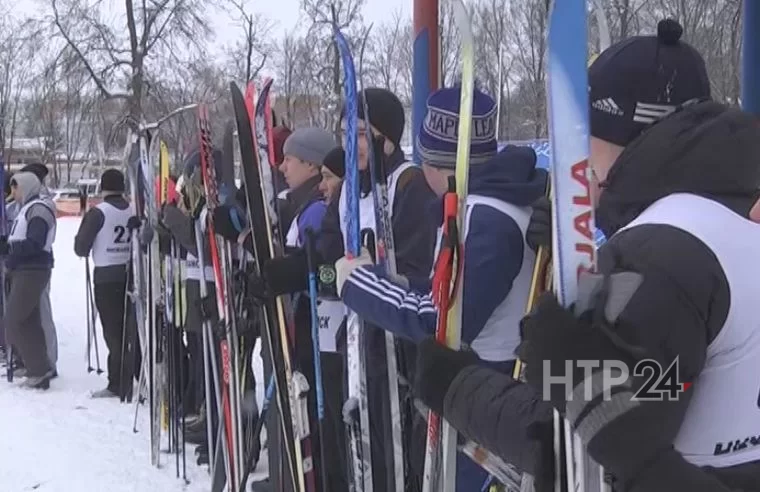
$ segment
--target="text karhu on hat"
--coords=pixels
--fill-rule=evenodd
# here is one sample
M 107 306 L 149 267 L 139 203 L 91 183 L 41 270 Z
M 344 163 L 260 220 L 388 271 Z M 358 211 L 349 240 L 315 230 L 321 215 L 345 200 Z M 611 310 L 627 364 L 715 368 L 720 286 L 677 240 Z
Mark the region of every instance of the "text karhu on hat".
M 458 136 L 460 97 L 461 91 L 460 87 L 441 89 L 430 95 L 427 102 L 427 111 L 418 135 L 418 146 L 423 163 L 437 167 L 454 168 L 456 164 L 457 142 Z M 497 152 L 496 129 L 496 103 L 492 98 L 476 88 L 473 95 L 470 154 L 470 164 L 479 164 L 489 161 Z
M 673 113 L 678 107 L 710 98 L 710 85 L 704 61 L 700 53 L 687 43 L 679 40 L 684 30 L 675 20 L 667 19 L 659 22 L 657 36 L 637 36 L 626 39 L 608 48 L 598 56 L 589 69 L 590 127 L 592 136 L 617 145 L 626 146 L 650 125 Z

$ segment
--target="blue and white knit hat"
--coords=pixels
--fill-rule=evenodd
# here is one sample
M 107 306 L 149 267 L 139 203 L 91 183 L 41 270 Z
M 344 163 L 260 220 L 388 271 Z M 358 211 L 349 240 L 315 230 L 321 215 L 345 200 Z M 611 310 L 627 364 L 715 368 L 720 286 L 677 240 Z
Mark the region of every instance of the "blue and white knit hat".
M 423 163 L 435 167 L 455 169 L 456 163 L 457 140 L 459 120 L 460 87 L 441 89 L 431 94 L 427 101 L 427 112 L 418 135 L 418 147 Z M 474 165 L 489 161 L 497 152 L 497 143 L 495 134 L 496 104 L 492 98 L 475 88 L 474 92 L 470 152 L 470 164 Z

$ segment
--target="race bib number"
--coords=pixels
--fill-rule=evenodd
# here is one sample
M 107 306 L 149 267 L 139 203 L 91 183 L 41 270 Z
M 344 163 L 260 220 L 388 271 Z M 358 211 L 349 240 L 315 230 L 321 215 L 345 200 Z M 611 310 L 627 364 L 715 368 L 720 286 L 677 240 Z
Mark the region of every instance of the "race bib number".
M 345 307 L 342 302 L 325 300 L 320 300 L 317 309 L 319 320 L 319 340 L 321 352 L 337 352 L 336 339 L 337 333 L 345 315 Z

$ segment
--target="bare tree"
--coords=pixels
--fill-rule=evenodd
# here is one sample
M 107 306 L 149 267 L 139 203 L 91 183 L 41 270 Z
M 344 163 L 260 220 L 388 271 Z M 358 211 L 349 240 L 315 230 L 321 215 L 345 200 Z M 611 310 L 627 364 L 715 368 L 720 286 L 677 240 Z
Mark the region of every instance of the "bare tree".
M 326 110 L 320 111 L 319 120 L 324 128 L 334 128 L 337 136 L 339 129 L 338 109 L 342 99 L 341 82 L 342 78 L 341 63 L 337 45 L 333 39 L 333 26 L 337 26 L 347 37 L 353 48 L 354 57 L 358 64 L 360 48 L 368 33 L 366 29 L 361 26 L 361 10 L 365 0 L 302 0 L 302 9 L 311 21 L 308 36 L 312 43 L 312 53 L 322 54 L 312 58 L 312 64 L 315 68 L 312 74 L 312 83 L 322 88 L 321 95 L 328 96 L 322 105 Z
M 103 97 L 107 99 L 123 99 L 126 103 L 127 123 L 134 127 L 143 117 L 143 104 L 148 88 L 146 84 L 150 62 L 161 56 L 162 63 L 182 64 L 178 54 L 201 50 L 201 43 L 210 32 L 205 13 L 209 8 L 209 2 L 204 0 L 147 0 L 137 3 L 132 0 L 124 0 L 125 15 L 121 22 L 105 22 L 107 5 L 97 2 L 93 4 L 83 0 L 48 0 L 52 11 L 51 22 L 65 42 L 73 51 Z M 179 45 L 186 49 L 179 50 Z
M 511 52 L 514 57 L 510 79 L 516 86 L 516 104 L 511 104 L 510 109 L 517 112 L 522 121 L 519 128 L 513 129 L 512 134 L 519 138 L 541 138 L 546 136 L 545 65 L 547 46 L 545 34 L 547 29 L 549 0 L 526 0 L 518 3 L 511 3 L 509 11 L 511 23 L 507 38 Z
M 265 65 L 273 49 L 272 44 L 269 40 L 271 36 L 272 23 L 262 15 L 248 11 L 244 0 L 230 0 L 236 12 L 237 21 L 241 28 L 243 35 L 235 44 L 227 49 L 235 78 L 247 81 L 253 80 Z
M 473 25 L 475 40 L 478 48 L 476 66 L 477 75 L 481 83 L 481 88 L 491 95 L 497 102 L 500 112 L 497 138 L 509 137 L 509 132 L 512 113 L 509 109 L 509 99 L 510 93 L 508 81 L 511 69 L 517 58 L 508 51 L 508 31 L 511 27 L 507 0 L 482 0 L 473 6 Z
M 22 95 L 35 67 L 33 61 L 41 51 L 40 39 L 32 24 L 24 20 L 18 20 L 8 15 L 2 15 L 0 19 L 0 156 L 8 168 L 12 160 L 13 147 L 22 103 Z
M 410 105 L 412 72 L 411 56 L 412 36 L 412 26 L 410 21 L 404 17 L 400 11 L 395 11 L 390 21 L 374 27 L 365 54 L 365 73 L 375 85 L 386 88 L 398 96 L 406 105 Z
M 295 107 L 298 101 L 299 91 L 298 91 L 301 86 L 299 79 L 300 73 L 298 66 L 300 45 L 301 41 L 294 32 L 287 33 L 280 41 L 277 52 L 277 58 L 275 64 L 275 79 L 278 89 L 278 99 L 283 101 L 280 106 L 284 107 L 281 111 L 281 117 L 287 125 L 293 125 L 295 118 Z

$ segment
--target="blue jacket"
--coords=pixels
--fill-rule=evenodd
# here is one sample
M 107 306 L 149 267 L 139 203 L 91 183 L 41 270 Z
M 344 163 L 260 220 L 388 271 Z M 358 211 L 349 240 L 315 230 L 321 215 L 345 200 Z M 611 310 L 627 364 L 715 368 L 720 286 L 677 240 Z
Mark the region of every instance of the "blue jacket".
M 524 240 L 522 232 L 515 220 L 490 206 L 473 205 L 465 247 L 462 325 L 462 342 L 469 344 L 477 337 L 494 311 L 506 298 L 523 264 Z M 410 288 L 403 288 L 388 280 L 377 266 L 355 268 L 344 284 L 341 296 L 345 304 L 360 315 L 364 320 L 416 342 L 435 333 L 437 314 L 430 292 L 430 280 L 410 280 Z M 471 168 L 469 193 L 497 199 L 518 206 L 528 206 L 544 194 L 547 176 L 546 171 L 535 168 L 536 156 L 532 148 L 508 146 L 488 162 Z M 441 222 L 442 206 L 439 202 L 437 222 Z

